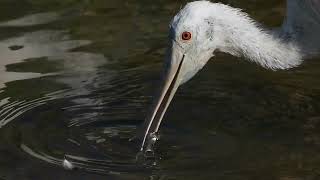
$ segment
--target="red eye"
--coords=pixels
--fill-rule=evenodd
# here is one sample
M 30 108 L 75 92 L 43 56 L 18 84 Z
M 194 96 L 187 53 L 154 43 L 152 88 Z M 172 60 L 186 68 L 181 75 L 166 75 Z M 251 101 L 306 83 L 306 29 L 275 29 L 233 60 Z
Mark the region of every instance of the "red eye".
M 189 32 L 183 32 L 182 35 L 182 40 L 190 40 L 192 36 L 193 35 Z

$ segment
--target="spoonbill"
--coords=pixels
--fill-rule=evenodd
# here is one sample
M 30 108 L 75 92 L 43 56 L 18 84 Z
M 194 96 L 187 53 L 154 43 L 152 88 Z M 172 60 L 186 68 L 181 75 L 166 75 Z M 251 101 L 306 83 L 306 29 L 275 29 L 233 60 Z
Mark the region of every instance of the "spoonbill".
M 200 1 L 190 2 L 175 15 L 169 26 L 169 45 L 166 55 L 163 78 L 159 92 L 155 97 L 152 108 L 143 125 L 143 129 L 141 137 L 142 142 L 140 151 L 152 151 L 152 146 L 158 139 L 158 131 L 160 124 L 168 106 L 179 86 L 187 81 L 191 78 L 213 57 L 215 52 L 218 51 L 226 53 L 246 59 L 271 70 L 288 69 L 300 65 L 303 59 L 308 57 L 317 55 L 320 49 L 320 0 L 287 0 L 287 10 L 286 17 L 281 27 L 270 30 L 264 29 L 244 12 L 240 9 L 231 7 L 220 3 L 213 3 L 209 1 Z

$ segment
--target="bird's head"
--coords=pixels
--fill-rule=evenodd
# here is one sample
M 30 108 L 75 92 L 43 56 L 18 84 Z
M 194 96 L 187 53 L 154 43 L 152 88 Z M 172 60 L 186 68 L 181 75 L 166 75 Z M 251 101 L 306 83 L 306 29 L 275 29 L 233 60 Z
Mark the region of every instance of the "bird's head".
M 206 15 L 209 14 L 197 9 L 206 6 L 205 0 L 204 3 L 200 3 L 196 4 L 192 3 L 187 4 L 172 20 L 169 26 L 169 45 L 166 53 L 164 70 L 162 78 L 163 78 L 160 90 L 155 98 L 154 104 L 152 110 L 144 124 L 144 136 L 142 148 L 143 150 L 145 141 L 147 141 L 148 135 L 157 131 L 163 116 L 179 85 L 180 85 L 192 78 L 207 62 L 213 55 L 214 50 L 216 49 L 215 44 L 217 44 L 215 37 L 213 19 L 207 18 Z M 209 2 L 207 2 L 208 6 Z
M 187 4 L 178 14 L 174 17 L 169 26 L 169 46 L 167 50 L 167 55 L 165 61 L 165 69 L 170 71 L 172 68 L 175 72 L 177 67 L 181 66 L 178 73 L 177 82 L 178 84 L 182 84 L 192 78 L 207 62 L 214 54 L 213 54 L 216 49 L 222 36 L 218 35 L 219 32 L 215 25 L 215 19 L 211 16 L 212 12 L 206 12 L 210 8 L 202 8 L 207 4 L 211 6 L 213 4 L 206 1 L 202 1 L 201 3 L 197 2 Z

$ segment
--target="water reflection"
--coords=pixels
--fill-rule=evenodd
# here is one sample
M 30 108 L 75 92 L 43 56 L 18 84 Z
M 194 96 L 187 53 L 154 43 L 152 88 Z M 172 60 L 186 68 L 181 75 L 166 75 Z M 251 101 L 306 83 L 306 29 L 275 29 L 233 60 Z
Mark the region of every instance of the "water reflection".
M 90 41 L 84 40 L 71 40 L 67 32 L 46 30 L 47 31 L 40 31 L 27 33 L 19 37 L 7 39 L 0 42 L 0 52 L 3 59 L 0 64 L 0 71 L 1 77 L 0 86 L 4 87 L 6 82 L 51 75 L 56 75 L 69 74 L 69 78 L 63 78 L 61 81 L 70 87 L 74 91 L 68 93 L 74 95 L 88 94 L 85 89 L 80 87 L 81 86 L 86 87 L 86 82 L 91 84 L 89 76 L 94 80 L 96 68 L 107 62 L 103 55 L 83 52 L 70 52 L 72 49 L 90 44 Z M 9 104 L 2 102 L 1 126 L 3 126 L 18 116 L 27 111 L 57 97 L 53 97 L 50 95 L 45 95 L 47 96 L 25 102 L 12 102 Z M 12 65 L 24 61 L 30 61 L 37 58 L 41 58 L 47 61 L 52 61 L 59 62 L 61 68 L 57 71 L 59 72 L 49 73 L 8 72 L 6 67 L 12 67 Z M 11 45 L 20 45 L 24 47 L 14 51 L 7 47 Z M 6 112 L 11 112 L 8 114 L 4 113 Z M 64 97 L 65 97 L 69 94 L 65 94 Z
M 5 83 L 11 81 L 39 77 L 44 75 L 40 73 L 29 73 L 7 72 L 6 65 L 11 64 L 22 62 L 22 61 L 36 59 L 34 58 L 46 57 L 50 60 L 55 60 L 64 59 L 68 60 L 65 65 L 68 67 L 72 66 L 72 62 L 69 61 L 73 57 L 82 57 L 82 55 L 89 55 L 87 54 L 71 53 L 67 52 L 78 47 L 86 45 L 90 43 L 90 41 L 82 40 L 70 40 L 66 32 L 48 30 L 44 31 L 38 31 L 25 34 L 21 36 L 0 41 L 0 51 L 1 55 L 0 70 L 1 79 L 0 84 L 0 88 L 3 88 Z M 11 46 L 22 46 L 22 48 L 17 50 L 11 50 L 9 47 Z M 90 64 L 86 64 L 86 65 L 90 67 Z
M 27 15 L 23 17 L 12 20 L 10 20 L 6 22 L 2 22 L 0 23 L 0 27 L 24 27 L 29 26 L 40 25 L 52 22 L 60 18 L 60 13 L 54 12 L 46 12 L 44 13 L 39 13 Z

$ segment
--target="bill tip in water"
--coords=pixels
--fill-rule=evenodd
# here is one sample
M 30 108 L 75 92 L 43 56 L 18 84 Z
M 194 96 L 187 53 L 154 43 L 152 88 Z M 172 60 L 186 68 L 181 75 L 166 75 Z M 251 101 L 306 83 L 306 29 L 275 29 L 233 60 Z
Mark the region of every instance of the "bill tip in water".
M 143 153 L 147 156 L 153 155 L 154 153 L 154 146 L 157 140 L 159 140 L 159 135 L 158 137 L 157 133 L 153 132 L 155 133 L 151 133 L 147 136 L 146 143 L 142 145 L 141 149 L 139 150 L 143 152 L 145 152 Z

